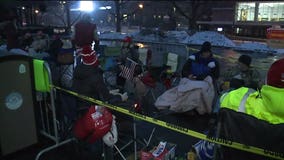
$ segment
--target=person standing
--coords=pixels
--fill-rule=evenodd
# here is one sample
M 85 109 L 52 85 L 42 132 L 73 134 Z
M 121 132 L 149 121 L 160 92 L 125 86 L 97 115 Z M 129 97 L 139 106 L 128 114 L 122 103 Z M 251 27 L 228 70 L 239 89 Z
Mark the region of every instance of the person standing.
M 95 47 L 93 48 L 99 48 L 99 39 L 98 37 L 96 24 L 91 23 L 91 19 L 90 15 L 86 14 L 85 13 L 82 17 L 82 19 L 75 25 L 74 30 L 74 35 L 72 36 L 73 42 L 77 49 L 77 54 L 83 59 L 83 63 L 84 63 L 87 65 L 92 65 L 97 66 L 98 63 L 99 65 L 99 61 L 95 50 L 92 49 L 92 43 L 95 42 Z

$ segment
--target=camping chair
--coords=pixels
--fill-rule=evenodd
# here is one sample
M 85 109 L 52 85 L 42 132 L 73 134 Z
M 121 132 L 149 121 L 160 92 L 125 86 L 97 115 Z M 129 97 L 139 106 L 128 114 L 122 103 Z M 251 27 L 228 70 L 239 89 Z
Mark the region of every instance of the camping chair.
M 139 55 L 139 59 L 142 64 L 142 70 L 144 73 L 145 69 L 145 68 L 149 67 L 150 64 L 151 66 L 151 58 L 152 54 L 151 50 L 150 50 L 147 48 L 139 48 L 138 51 Z
M 274 152 L 283 153 L 284 143 L 284 134 L 283 136 L 284 128 L 284 124 L 271 124 L 265 121 L 256 118 L 251 116 L 244 113 L 234 111 L 230 109 L 225 108 L 221 108 L 219 114 L 217 125 L 217 136 L 220 138 L 237 142 L 242 144 L 261 148 L 270 151 Z M 222 146 L 217 145 L 217 150 L 216 159 L 228 159 L 232 160 L 236 159 L 237 160 L 242 159 L 257 160 L 262 160 L 270 158 L 251 153 L 230 148 Z
M 104 55 L 108 57 L 111 56 L 119 56 L 121 52 L 121 47 L 115 47 L 117 46 L 113 47 L 105 47 L 104 50 Z
M 119 153 L 120 158 L 124 160 L 126 160 L 127 159 L 124 152 L 125 149 L 131 146 L 133 146 L 134 160 L 137 160 L 137 151 L 139 147 L 140 146 L 144 147 L 149 145 L 151 139 L 154 131 L 152 131 L 152 134 L 146 139 L 147 138 L 142 139 L 138 138 L 137 133 L 137 122 L 139 122 L 140 121 L 133 117 L 130 117 L 121 113 L 114 111 L 113 110 L 113 114 L 116 116 L 118 131 L 118 142 L 113 146 L 116 151 L 114 154 L 115 156 Z M 115 105 L 122 106 L 124 107 L 122 108 L 126 108 L 131 111 L 135 112 L 135 104 L 133 100 L 130 100 L 130 101 L 117 104 Z
M 171 80 L 171 85 L 173 86 L 177 85 L 178 81 L 179 83 L 180 75 L 178 74 L 179 68 L 179 55 L 174 53 L 169 53 L 168 52 L 167 57 L 166 65 L 170 67 L 167 71 L 167 75 L 168 74 L 172 77 Z
M 166 65 L 169 66 L 170 66 L 170 71 L 172 72 L 176 72 L 178 68 L 178 55 L 174 53 L 169 53 L 167 54 L 167 58 Z
M 44 149 L 39 152 L 34 160 L 38 160 L 42 154 L 60 146 L 70 142 L 75 139 L 72 138 L 61 141 L 58 130 L 59 130 L 59 122 L 57 119 L 57 117 L 55 105 L 55 90 L 49 85 L 52 85 L 52 81 L 50 69 L 48 64 L 45 62 L 41 60 L 34 59 L 33 62 L 34 69 L 35 85 L 35 90 L 38 92 L 37 97 L 37 101 L 39 101 L 40 115 L 40 129 L 39 129 L 41 134 L 54 141 L 55 144 Z

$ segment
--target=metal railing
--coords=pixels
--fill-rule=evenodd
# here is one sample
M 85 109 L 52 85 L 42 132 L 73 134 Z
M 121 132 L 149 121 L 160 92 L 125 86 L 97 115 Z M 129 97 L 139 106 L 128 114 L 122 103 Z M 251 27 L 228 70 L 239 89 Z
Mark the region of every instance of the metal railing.
M 178 64 L 177 71 L 180 71 L 182 68 L 182 66 L 185 62 L 186 61 L 189 54 L 188 48 L 186 44 L 177 43 L 161 42 L 141 41 L 134 41 L 134 43 L 140 43 L 146 46 L 152 51 L 152 65 L 155 66 L 163 66 L 167 61 L 167 57 L 168 53 L 173 53 L 178 55 Z M 114 46 L 118 47 L 121 46 L 121 40 L 117 39 L 101 39 L 102 42 L 106 42 L 104 43 L 108 45 L 106 46 Z
M 60 146 L 70 142 L 74 140 L 74 138 L 70 138 L 65 140 L 61 140 L 59 134 L 60 121 L 57 118 L 55 103 L 55 89 L 53 88 L 48 92 L 38 92 L 37 100 L 39 103 L 40 113 L 39 117 L 40 123 L 39 125 L 40 129 L 39 129 L 41 134 L 48 138 L 56 143 L 40 151 L 37 155 L 35 159 L 35 160 L 39 160 L 40 156 L 44 153 L 49 151 Z M 51 71 L 50 70 L 49 66 L 45 61 L 44 66 L 44 68 L 47 72 L 48 78 L 50 83 L 52 83 Z

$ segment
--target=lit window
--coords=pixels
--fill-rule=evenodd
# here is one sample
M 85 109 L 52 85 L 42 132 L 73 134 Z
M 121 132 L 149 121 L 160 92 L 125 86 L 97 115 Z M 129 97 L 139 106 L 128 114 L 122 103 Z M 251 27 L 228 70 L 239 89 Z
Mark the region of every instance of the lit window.
M 237 17 L 237 21 L 254 21 L 255 7 L 255 3 L 238 3 L 237 6 L 237 11 L 236 9 L 237 15 L 236 13 Z
M 265 3 L 259 3 L 259 11 L 257 20 L 260 21 L 284 21 L 284 2 L 273 3 L 269 3 L 267 2 Z

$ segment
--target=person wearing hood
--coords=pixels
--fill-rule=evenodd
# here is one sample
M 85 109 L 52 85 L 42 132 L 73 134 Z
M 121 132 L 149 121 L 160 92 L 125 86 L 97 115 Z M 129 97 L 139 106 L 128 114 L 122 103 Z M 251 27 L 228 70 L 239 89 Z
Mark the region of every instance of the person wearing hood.
M 203 80 L 205 77 L 210 76 L 215 80 L 219 78 L 219 66 L 218 62 L 213 56 L 211 49 L 211 43 L 207 41 L 202 44 L 201 49 L 200 51 L 189 56 L 188 60 L 187 60 L 182 69 L 182 77 L 186 77 L 190 79 Z

